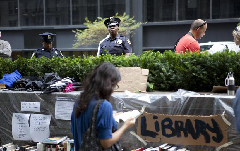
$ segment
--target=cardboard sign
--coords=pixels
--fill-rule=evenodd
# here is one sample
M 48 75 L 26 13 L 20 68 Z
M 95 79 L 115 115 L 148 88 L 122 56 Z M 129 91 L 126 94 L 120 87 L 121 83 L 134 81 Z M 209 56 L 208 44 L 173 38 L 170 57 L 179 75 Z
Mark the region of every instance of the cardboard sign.
M 227 127 L 226 123 L 222 119 L 221 115 L 201 116 L 176 115 L 153 114 L 143 113 L 138 119 L 138 123 L 137 132 L 140 137 L 147 141 L 152 142 L 157 142 L 173 144 L 186 145 L 198 145 L 215 146 L 219 146 L 228 142 Z
M 0 89 L 2 89 L 6 88 L 5 83 L 0 83 Z
M 142 69 L 139 67 L 119 67 L 117 68 L 121 75 L 121 81 L 118 83 L 119 87 L 116 91 L 123 91 L 127 90 L 133 92 L 139 91 L 144 92 L 146 92 L 147 84 L 147 80 L 149 72 L 149 70 L 147 69 Z

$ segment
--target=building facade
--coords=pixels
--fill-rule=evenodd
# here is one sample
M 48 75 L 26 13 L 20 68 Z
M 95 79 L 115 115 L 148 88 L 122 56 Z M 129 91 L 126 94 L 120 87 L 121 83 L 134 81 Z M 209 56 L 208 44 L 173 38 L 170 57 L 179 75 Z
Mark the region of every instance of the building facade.
M 84 24 L 86 16 L 91 21 L 95 20 L 99 17 L 105 18 L 113 16 L 117 13 L 120 15 L 125 12 L 139 22 L 147 22 L 136 30 L 134 35 L 131 39 L 133 51 L 137 56 L 145 50 L 151 50 L 162 51 L 172 49 L 177 39 L 187 33 L 193 20 L 200 18 L 206 20 L 208 24 L 208 28 L 204 37 L 198 42 L 219 41 L 233 41 L 232 31 L 240 21 L 240 0 L 29 0 L 0 0 L 0 30 L 2 34 L 1 39 L 9 41 L 13 51 L 12 58 L 16 60 L 18 54 L 29 59 L 33 51 L 42 46 L 40 38 L 38 34 L 45 32 L 51 32 L 57 34 L 54 44 L 52 45 L 62 51 L 65 56 L 96 55 L 98 44 L 85 47 L 73 48 L 75 36 L 72 30 L 79 29 L 85 30 L 86 26 Z

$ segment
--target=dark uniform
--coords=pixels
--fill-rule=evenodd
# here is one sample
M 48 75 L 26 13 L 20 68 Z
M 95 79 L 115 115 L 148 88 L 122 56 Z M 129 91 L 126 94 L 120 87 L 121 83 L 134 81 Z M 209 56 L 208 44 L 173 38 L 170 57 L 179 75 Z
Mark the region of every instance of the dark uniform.
M 127 53 L 132 53 L 132 49 L 130 45 L 131 44 L 130 40 L 125 37 L 126 36 L 120 36 L 119 34 L 115 37 L 117 38 L 113 40 L 112 41 L 110 36 L 108 36 L 100 42 L 98 50 L 99 50 L 99 55 L 106 54 L 106 51 L 104 50 L 107 50 L 109 54 L 113 55 L 115 54 L 116 56 L 125 55 Z
M 48 58 L 59 57 L 63 58 L 63 56 L 60 50 L 59 50 L 55 48 L 51 48 L 51 50 L 47 50 L 42 47 L 43 48 L 40 48 L 35 51 L 34 52 L 32 56 L 32 57 L 35 56 L 36 58 L 40 58 L 44 56 L 44 57 Z
M 63 58 L 63 56 L 60 50 L 56 49 L 57 48 L 52 48 L 49 50 L 48 50 L 43 47 L 41 48 L 40 48 L 35 51 L 34 52 L 32 55 L 32 57 L 40 58 L 44 56 L 44 57 L 48 58 L 59 57 Z M 52 43 L 56 34 L 53 34 L 51 33 L 46 32 L 42 34 L 38 34 L 42 37 L 42 41 L 46 43 Z
M 132 53 L 131 43 L 129 39 L 124 36 L 120 36 L 118 33 L 115 39 L 111 39 L 111 36 L 109 35 L 99 43 L 98 51 L 97 56 L 108 53 L 106 52 L 107 50 L 109 54 L 118 56 L 123 55 L 125 55 L 127 53 Z M 109 28 L 116 25 L 119 27 L 119 23 L 122 21 L 119 18 L 115 17 L 111 17 L 110 19 L 106 19 L 104 22 L 105 26 Z

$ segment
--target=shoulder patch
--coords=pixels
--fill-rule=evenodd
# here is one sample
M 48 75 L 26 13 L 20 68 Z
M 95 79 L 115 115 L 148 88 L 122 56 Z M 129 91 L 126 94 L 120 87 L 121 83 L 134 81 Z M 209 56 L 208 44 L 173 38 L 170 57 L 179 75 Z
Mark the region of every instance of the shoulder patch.
M 131 45 L 131 41 L 127 38 L 126 37 L 127 42 Z

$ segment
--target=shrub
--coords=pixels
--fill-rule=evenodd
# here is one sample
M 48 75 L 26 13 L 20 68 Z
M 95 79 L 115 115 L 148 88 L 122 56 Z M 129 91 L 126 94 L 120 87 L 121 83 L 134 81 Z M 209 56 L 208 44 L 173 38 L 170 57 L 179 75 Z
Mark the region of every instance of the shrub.
M 46 58 L 36 58 L 28 59 L 18 56 L 18 59 L 14 61 L 10 61 L 7 59 L 0 58 L 0 72 L 1 78 L 4 74 L 8 74 L 16 70 L 17 70 L 24 76 L 38 76 L 42 77 L 46 73 L 57 72 L 61 78 L 67 77 L 71 77 L 78 81 L 82 81 L 93 69 L 96 66 L 101 62 L 110 62 L 119 67 L 139 67 L 149 69 L 148 83 L 152 86 L 154 90 L 161 91 L 175 91 L 180 88 L 192 91 L 203 92 L 212 91 L 212 86 L 223 85 L 228 72 L 233 71 L 236 85 L 239 85 L 240 81 L 240 53 L 236 53 L 232 51 L 225 51 L 220 53 L 210 54 L 206 52 L 198 54 L 198 53 L 177 54 L 171 51 L 166 51 L 163 53 L 147 51 L 138 56 L 133 55 L 128 58 L 124 56 L 116 56 L 104 55 L 97 58 L 90 56 L 82 58 L 80 57 L 54 58 L 50 59 Z

